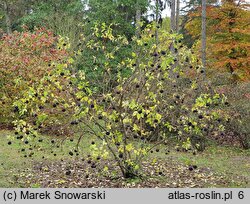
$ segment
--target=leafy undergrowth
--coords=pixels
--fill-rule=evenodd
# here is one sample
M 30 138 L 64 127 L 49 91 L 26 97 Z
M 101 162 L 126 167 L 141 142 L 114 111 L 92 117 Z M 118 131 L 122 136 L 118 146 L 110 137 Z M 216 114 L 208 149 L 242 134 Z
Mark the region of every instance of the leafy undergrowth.
M 46 151 L 37 153 L 31 158 L 24 158 L 22 154 L 18 153 L 20 147 L 18 143 L 13 142 L 13 145 L 8 145 L 8 139 L 5 137 L 10 133 L 5 131 L 0 131 L 1 138 L 0 143 L 1 148 L 0 151 L 0 187 L 173 187 L 249 187 L 250 181 L 250 152 L 234 148 L 218 146 L 211 146 L 204 152 L 196 155 L 186 152 L 177 152 L 174 148 L 170 148 L 166 151 L 166 147 L 162 147 L 156 152 L 151 153 L 148 157 L 156 157 L 157 161 L 150 163 L 144 160 L 144 173 L 140 178 L 127 180 L 123 179 L 119 173 L 117 165 L 111 160 L 101 160 L 97 163 L 93 163 L 88 156 L 87 145 L 89 142 L 89 138 L 83 141 L 84 145 L 82 154 L 78 157 L 69 157 L 68 153 L 61 150 L 57 152 L 57 156 L 50 152 L 49 147 Z M 74 144 L 68 144 L 69 146 Z

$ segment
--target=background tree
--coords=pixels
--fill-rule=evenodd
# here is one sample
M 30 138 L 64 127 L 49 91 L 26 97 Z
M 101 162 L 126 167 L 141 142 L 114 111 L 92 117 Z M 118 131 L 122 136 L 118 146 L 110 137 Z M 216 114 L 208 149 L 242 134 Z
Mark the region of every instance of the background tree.
M 4 13 L 6 28 L 7 33 L 10 34 L 11 32 L 11 25 L 10 16 L 9 7 L 6 1 L 2 1 L 2 4 Z
M 174 33 L 176 30 L 176 6 L 175 2 L 176 4 L 175 0 L 171 0 L 170 2 L 171 16 L 171 29 Z
M 201 47 L 202 57 L 202 65 L 204 70 L 206 67 L 206 0 L 202 0 L 202 26 L 201 33 L 202 31 L 201 37 L 202 35 L 201 39 L 202 49 Z
M 3 29 L 5 31 L 8 33 L 10 33 L 14 30 L 16 30 L 18 23 L 19 22 L 21 17 L 22 17 L 29 12 L 29 9 L 31 5 L 31 0 L 23 1 L 25 0 L 1 0 L 0 3 L 0 13 L 2 13 L 3 14 L 2 19 L 3 19 L 0 24 L 0 25 Z
M 237 80 L 250 80 L 250 56 L 248 50 L 250 50 L 250 26 L 249 22 L 250 16 L 249 5 L 240 3 L 230 0 L 222 0 L 222 6 L 211 10 L 210 15 L 210 29 L 215 31 L 213 35 L 209 36 L 210 48 L 211 54 L 209 55 L 213 60 L 211 65 L 222 71 L 227 72 L 231 74 L 232 79 Z
M 180 0 L 177 0 L 176 3 L 176 32 L 178 33 L 180 29 Z
M 118 34 L 124 34 L 130 40 L 135 33 L 136 16 L 138 17 L 139 8 L 142 17 L 146 13 L 148 8 L 149 2 L 148 0 L 136 0 L 138 1 L 130 0 L 122 0 L 114 1 L 106 0 L 102 1 L 94 0 L 89 0 L 85 2 L 87 8 L 85 13 L 89 24 L 89 26 L 93 26 L 97 22 L 102 23 L 100 22 L 104 22 L 107 24 L 113 24 L 114 33 L 115 31 Z
M 207 8 L 207 47 L 208 55 L 210 60 L 206 64 L 210 67 L 207 71 L 211 72 L 219 70 L 225 73 L 230 73 L 231 77 L 235 79 L 248 80 L 249 78 L 249 56 L 247 50 L 249 50 L 249 25 L 248 21 L 250 13 L 248 9 L 250 5 L 244 4 L 238 4 L 233 1 L 223 1 L 221 5 L 218 6 L 210 5 Z M 201 24 L 200 15 L 201 11 L 199 7 L 197 7 L 197 11 L 190 14 L 190 18 L 185 27 L 197 43 L 194 47 L 201 47 L 199 40 L 201 38 L 200 31 Z
M 31 12 L 23 16 L 20 20 L 20 25 L 26 25 L 31 31 L 36 27 L 45 27 L 52 30 L 55 34 L 70 38 L 71 43 L 76 45 L 79 38 L 82 27 L 81 26 L 83 21 L 84 9 L 84 4 L 79 0 L 69 0 L 65 1 L 55 0 L 50 0 L 48 1 L 34 1 L 31 5 L 30 3 L 31 9 L 30 7 Z

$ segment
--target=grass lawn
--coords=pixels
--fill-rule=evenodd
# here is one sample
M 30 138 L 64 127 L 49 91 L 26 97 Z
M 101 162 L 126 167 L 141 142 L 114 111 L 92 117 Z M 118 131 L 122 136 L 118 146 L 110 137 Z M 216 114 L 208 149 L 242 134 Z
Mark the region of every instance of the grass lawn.
M 211 145 L 204 152 L 193 155 L 192 153 L 178 152 L 172 147 L 168 147 L 169 153 L 166 155 L 166 146 L 162 147 L 159 152 L 150 153 L 150 157 L 154 156 L 160 160 L 157 168 L 162 166 L 163 171 L 165 175 L 159 178 L 157 176 L 157 185 L 168 181 L 171 185 L 168 187 L 173 187 L 172 185 L 178 178 L 185 187 L 185 180 L 204 178 L 203 180 L 211 179 L 217 181 L 205 183 L 202 187 L 250 187 L 250 151 L 232 147 Z M 43 187 L 38 181 L 45 179 L 41 177 L 56 177 L 57 173 L 55 172 L 61 172 L 61 168 L 64 170 L 69 163 L 69 151 L 74 149 L 75 141 L 72 142 L 68 141 L 64 149 L 58 148 L 54 148 L 47 136 L 43 139 L 48 141 L 44 143 L 44 150 L 35 154 L 30 158 L 26 152 L 29 151 L 29 144 L 24 152 L 18 152 L 24 147 L 14 140 L 9 146 L 7 136 L 14 133 L 7 131 L 0 131 L 1 140 L 0 141 L 0 187 L 24 187 L 18 182 L 20 178 L 27 179 L 29 183 L 28 187 Z M 81 149 L 83 155 L 87 155 L 90 144 L 90 138 L 87 137 L 83 139 L 80 150 Z M 62 173 L 61 177 L 57 179 L 58 185 L 52 185 L 52 187 L 58 186 L 62 187 L 59 182 L 63 183 L 72 182 L 73 177 L 68 178 Z M 85 167 L 78 163 L 77 165 L 79 176 L 84 174 L 87 179 L 86 171 L 82 172 Z M 195 165 L 198 167 L 198 171 L 189 171 L 187 167 L 191 165 Z M 39 162 L 44 166 L 43 170 L 35 171 L 36 166 Z M 151 187 L 149 183 L 144 182 L 144 187 Z M 81 177 L 74 176 L 80 183 Z M 92 179 L 95 180 L 98 174 L 95 174 Z M 218 182 L 219 178 L 223 178 L 223 182 Z M 122 181 L 129 183 L 131 186 L 131 181 Z M 52 168 L 51 173 L 47 170 Z M 154 175 L 152 175 L 151 180 L 154 179 Z M 169 186 L 164 184 L 164 188 Z M 138 182 L 141 181 L 133 181 L 132 183 Z M 138 185 L 134 187 L 140 187 L 139 183 Z M 33 178 L 29 180 L 30 176 Z M 27 155 L 26 159 L 24 155 Z M 162 164 L 160 162 L 168 164 Z M 81 185 L 84 187 L 84 183 Z M 91 186 L 88 184 L 87 187 Z
M 45 160 L 48 160 L 52 162 L 56 161 L 60 161 L 60 160 L 68 157 L 68 152 L 74 148 L 76 144 L 76 141 L 70 142 L 71 141 L 66 141 L 64 146 L 68 148 L 61 149 L 61 147 L 57 149 L 51 143 L 49 137 L 43 137 L 43 143 L 44 151 L 37 151 L 30 159 L 27 152 L 30 146 L 28 144 L 24 152 L 20 152 L 21 149 L 26 147 L 22 144 L 21 146 L 15 139 L 10 146 L 7 142 L 11 141 L 7 138 L 14 135 L 14 133 L 9 131 L 0 130 L 0 156 L 0 187 L 16 187 L 15 180 L 23 170 L 33 167 L 34 162 L 41 162 Z M 81 150 L 87 152 L 88 145 L 84 145 L 84 141 L 81 145 Z M 25 159 L 24 155 L 28 155 Z M 88 141 L 87 137 L 85 140 Z M 56 156 L 53 155 L 56 154 Z

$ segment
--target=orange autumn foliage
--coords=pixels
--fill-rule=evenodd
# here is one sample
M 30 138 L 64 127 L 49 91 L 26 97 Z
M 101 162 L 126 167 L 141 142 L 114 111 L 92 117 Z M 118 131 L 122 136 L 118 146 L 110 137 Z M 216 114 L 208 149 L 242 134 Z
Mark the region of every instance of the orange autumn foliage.
M 250 48 L 250 13 L 248 4 L 238 4 L 231 0 L 224 0 L 220 6 L 208 6 L 207 11 L 207 49 L 208 63 L 209 67 L 212 71 L 216 69 L 225 72 L 230 72 L 234 80 L 239 80 L 250 81 L 250 56 L 249 52 Z M 193 38 L 198 38 L 200 35 L 200 22 L 201 8 L 197 8 L 195 12 L 190 14 L 190 21 L 187 23 L 186 28 Z

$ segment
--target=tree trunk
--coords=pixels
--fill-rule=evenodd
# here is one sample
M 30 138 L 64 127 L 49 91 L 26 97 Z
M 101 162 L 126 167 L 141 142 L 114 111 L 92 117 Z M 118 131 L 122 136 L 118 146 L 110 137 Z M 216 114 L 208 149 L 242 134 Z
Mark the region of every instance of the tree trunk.
M 206 62 L 206 0 L 202 0 L 202 29 L 201 42 L 202 46 L 201 50 L 202 58 L 202 63 L 204 74 L 205 76 Z
M 156 8 L 155 12 L 156 18 L 155 20 L 157 24 L 157 29 L 156 27 L 155 34 L 156 43 L 157 47 L 159 43 L 159 35 L 158 30 L 159 26 L 158 28 L 159 24 L 158 25 L 160 14 L 160 9 L 159 0 L 156 0 Z
M 7 4 L 4 0 L 3 3 L 3 4 L 5 16 L 6 30 L 8 35 L 9 34 L 12 32 L 11 29 L 11 23 L 9 15 L 9 9 Z
M 180 6 L 180 0 L 177 0 L 176 3 L 176 31 L 178 34 L 179 30 L 179 24 L 180 24 L 179 20 Z
M 137 0 L 136 3 L 136 29 L 135 34 L 138 40 L 140 38 L 141 34 L 141 7 L 139 3 L 139 0 Z M 141 69 L 139 68 L 140 66 L 140 51 L 139 47 L 137 48 L 136 49 L 136 53 L 137 57 L 136 64 L 137 69 L 139 69 L 139 77 L 141 78 L 142 76 Z
M 139 0 L 137 0 L 136 5 L 136 36 L 138 39 L 141 33 L 141 24 L 140 26 L 141 20 L 141 10 L 139 2 Z
M 173 33 L 176 31 L 176 24 L 175 26 L 176 22 L 175 13 L 176 11 L 175 0 L 171 0 L 170 4 L 171 14 L 171 20 L 170 18 L 171 22 L 170 24 L 171 30 Z

